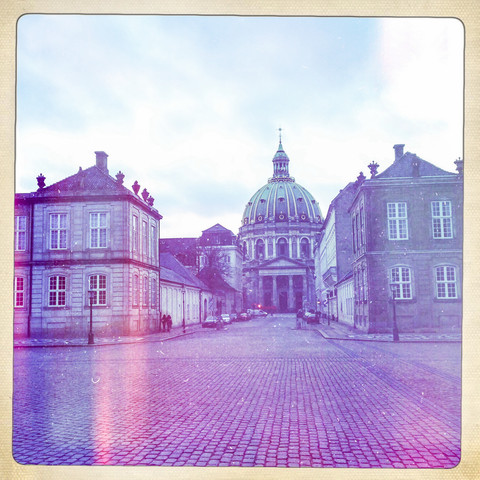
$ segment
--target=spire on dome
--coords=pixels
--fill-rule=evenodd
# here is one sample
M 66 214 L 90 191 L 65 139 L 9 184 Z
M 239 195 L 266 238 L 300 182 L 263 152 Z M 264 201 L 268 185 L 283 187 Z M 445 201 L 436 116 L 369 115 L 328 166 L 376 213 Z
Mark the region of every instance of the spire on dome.
M 284 150 L 282 145 L 282 141 L 281 134 L 282 130 L 283 129 L 279 128 L 279 144 L 278 149 L 272 161 L 274 165 L 274 171 L 273 178 L 277 178 L 282 179 L 289 178 L 289 159 Z

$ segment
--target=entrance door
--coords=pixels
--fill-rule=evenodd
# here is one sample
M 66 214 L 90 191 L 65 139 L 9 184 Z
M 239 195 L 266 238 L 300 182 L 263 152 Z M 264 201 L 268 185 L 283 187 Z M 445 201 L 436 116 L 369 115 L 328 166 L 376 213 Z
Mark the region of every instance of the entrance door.
M 288 292 L 283 291 L 279 293 L 279 308 L 280 312 L 287 312 L 288 308 Z

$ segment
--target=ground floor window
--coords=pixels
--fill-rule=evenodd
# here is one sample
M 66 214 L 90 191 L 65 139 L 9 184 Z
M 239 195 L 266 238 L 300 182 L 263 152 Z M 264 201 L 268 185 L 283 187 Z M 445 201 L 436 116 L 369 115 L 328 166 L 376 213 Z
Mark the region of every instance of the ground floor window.
M 395 267 L 391 269 L 391 274 L 390 276 L 394 291 L 395 299 L 412 299 L 411 273 L 410 268 L 406 267 Z
M 92 305 L 105 306 L 107 305 L 107 282 L 106 275 L 91 275 L 89 278 L 89 290 L 94 292 L 93 301 Z
M 24 277 L 15 277 L 15 307 L 18 308 L 24 307 L 24 285 L 25 287 Z
M 436 292 L 437 298 L 446 299 L 450 299 L 457 298 L 457 293 L 456 274 L 455 267 L 451 266 L 440 266 L 435 268 Z
M 66 306 L 66 277 L 58 275 L 49 277 L 49 295 L 48 306 Z

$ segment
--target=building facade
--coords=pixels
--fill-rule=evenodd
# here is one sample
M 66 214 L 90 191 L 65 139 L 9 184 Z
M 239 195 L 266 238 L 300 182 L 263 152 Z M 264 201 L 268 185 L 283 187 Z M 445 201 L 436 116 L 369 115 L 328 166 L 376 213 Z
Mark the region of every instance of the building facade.
M 279 147 L 273 159 L 273 177 L 251 197 L 245 208 L 239 233 L 239 240 L 243 256 L 243 288 L 244 304 L 245 308 L 272 307 L 281 312 L 292 312 L 301 308 L 316 309 L 313 249 L 315 237 L 320 231 L 323 220 L 319 206 L 311 194 L 289 175 L 289 159 L 284 150 L 280 139 Z
M 16 336 L 35 336 L 70 337 L 87 335 L 91 307 L 94 333 L 125 335 L 157 331 L 160 309 L 158 244 L 161 215 L 153 206 L 154 201 L 145 188 L 139 196 L 140 185 L 135 181 L 132 192 L 123 185 L 124 175 L 120 171 L 114 179 L 108 172 L 107 153 L 98 151 L 96 155 L 96 164 L 50 186 L 45 186 L 45 177 L 41 174 L 37 179 L 39 189 L 35 192 L 15 195 L 15 227 L 14 332 Z
M 403 153 L 403 145 L 395 145 L 395 162 L 380 174 L 376 173 L 378 165 L 370 164 L 371 178 L 363 181 L 356 194 L 350 209 L 353 248 L 354 320 L 355 327 L 366 332 L 388 332 L 392 330 L 394 314 L 399 331 L 431 331 L 454 330 L 460 328 L 462 315 L 462 258 L 463 224 L 463 161 L 456 161 L 458 174 L 445 171 L 409 152 Z

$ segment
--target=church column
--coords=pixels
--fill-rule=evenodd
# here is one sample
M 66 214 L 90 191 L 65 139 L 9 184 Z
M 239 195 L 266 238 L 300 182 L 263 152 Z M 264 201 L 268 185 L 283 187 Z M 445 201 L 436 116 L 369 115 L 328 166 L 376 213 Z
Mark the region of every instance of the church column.
M 295 310 L 295 301 L 293 283 L 293 276 L 289 274 L 288 279 L 288 308 L 293 310 L 294 308 Z
M 288 238 L 288 256 L 289 258 L 293 258 L 293 254 L 292 249 L 293 251 L 292 244 L 292 240 L 290 236 Z
M 302 277 L 302 288 L 303 292 L 302 293 L 303 296 L 302 301 L 304 298 L 307 302 L 309 299 L 308 300 L 307 283 L 307 277 L 306 279 L 307 271 Z M 304 307 L 304 305 L 301 306 Z
M 261 304 L 263 307 L 264 297 L 264 278 L 263 276 L 259 276 L 259 298 L 257 298 L 257 304 Z
M 273 287 L 272 298 L 272 305 L 278 307 L 279 307 L 278 295 L 277 286 L 277 276 L 273 275 L 272 278 Z
M 274 237 L 272 238 L 273 244 L 273 258 L 276 258 L 277 255 L 276 250 L 276 238 Z
M 297 249 L 297 258 L 301 258 L 300 243 L 300 236 L 298 236 L 296 237 Z

